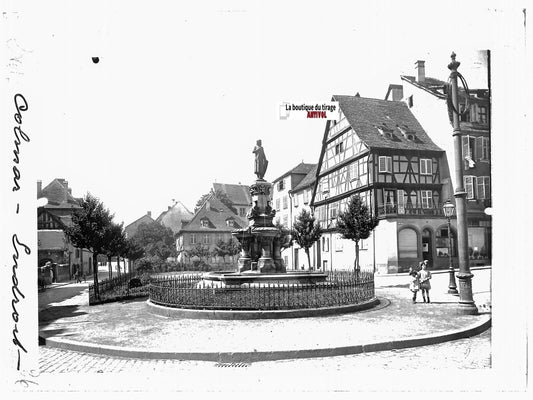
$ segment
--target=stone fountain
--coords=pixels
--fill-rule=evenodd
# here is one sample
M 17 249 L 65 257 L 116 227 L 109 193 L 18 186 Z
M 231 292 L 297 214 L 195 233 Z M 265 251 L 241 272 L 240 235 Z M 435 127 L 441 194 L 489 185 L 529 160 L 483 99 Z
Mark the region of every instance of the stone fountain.
M 276 213 L 272 206 L 272 184 L 263 180 L 268 164 L 261 141 L 258 139 L 253 151 L 255 155 L 255 165 L 254 172 L 257 177 L 254 183 L 250 186 L 251 202 L 252 207 L 246 215 L 249 222 L 248 227 L 232 231 L 232 235 L 240 242 L 242 249 L 237 265 L 237 272 L 212 272 L 203 275 L 204 282 L 218 282 L 226 286 L 240 285 L 244 283 L 262 283 L 285 281 L 299 283 L 312 283 L 324 281 L 328 275 L 319 272 L 297 271 L 287 273 L 281 254 L 282 244 L 281 232 L 272 224 Z

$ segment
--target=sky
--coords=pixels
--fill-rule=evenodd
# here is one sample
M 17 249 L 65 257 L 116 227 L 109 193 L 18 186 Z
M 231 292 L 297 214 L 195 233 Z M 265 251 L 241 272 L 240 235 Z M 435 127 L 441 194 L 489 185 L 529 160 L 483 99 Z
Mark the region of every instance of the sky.
M 32 132 L 36 150 L 31 159 L 36 168 L 35 177 L 47 185 L 53 178 L 65 178 L 76 197 L 89 192 L 100 198 L 115 215 L 115 221 L 129 224 L 150 210 L 155 218 L 177 199 L 192 210 L 197 200 L 211 188 L 213 182 L 251 184 L 254 180 L 252 150 L 257 139 L 261 139 L 269 164 L 265 179 L 272 181 L 301 162 L 318 163 L 325 125 L 324 121 L 282 121 L 276 114 L 279 102 L 328 101 L 336 93 L 383 99 L 390 83 L 401 83 L 400 74 L 414 75 L 416 60 L 426 60 L 426 75 L 446 80 L 451 51 L 455 51 L 463 74 L 473 88 L 480 74 L 474 50 L 490 48 L 499 34 L 497 25 L 502 10 L 488 7 L 491 2 L 448 2 L 436 12 L 430 12 L 427 2 L 327 2 L 256 2 L 240 1 L 175 3 L 171 2 L 103 2 L 76 3 L 64 1 L 52 1 L 45 4 L 31 3 L 15 18 L 18 25 L 36 27 L 18 37 L 19 45 L 24 47 L 24 76 L 17 76 L 28 86 L 36 132 Z M 464 13 L 453 12 L 460 3 Z

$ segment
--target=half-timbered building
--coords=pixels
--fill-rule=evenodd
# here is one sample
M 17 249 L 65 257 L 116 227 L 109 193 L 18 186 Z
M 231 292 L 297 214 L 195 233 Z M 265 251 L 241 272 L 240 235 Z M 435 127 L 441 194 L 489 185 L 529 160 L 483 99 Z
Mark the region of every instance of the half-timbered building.
M 55 281 L 68 281 L 74 273 L 73 265 L 79 265 L 81 274 L 89 274 L 92 266 L 92 253 L 85 249 L 77 248 L 69 242 L 64 231 L 66 227 L 71 225 L 73 212 L 81 208 L 81 199 L 73 197 L 67 181 L 57 177 L 43 189 L 41 180 L 37 182 L 37 198 L 47 198 L 47 204 L 37 209 L 38 232 L 38 266 L 43 266 L 49 261 L 53 264 Z
M 440 267 L 442 261 L 436 257 L 437 252 L 446 245 L 437 240 L 438 234 L 446 225 L 442 210 L 442 204 L 449 196 L 449 186 L 443 184 L 443 179 L 449 179 L 449 171 L 442 166 L 443 149 L 434 144 L 405 103 L 351 96 L 334 96 L 332 100 L 339 102 L 340 110 L 338 120 L 329 120 L 326 125 L 312 202 L 315 214 L 325 232 L 321 240 L 321 259 L 324 269 L 352 269 L 355 256 L 355 246 L 353 242 L 342 238 L 336 230 L 336 218 L 353 195 L 358 195 L 381 221 L 370 238 L 360 243 L 360 262 L 362 267 L 385 273 L 404 271 L 421 260 L 428 259 L 433 267 Z

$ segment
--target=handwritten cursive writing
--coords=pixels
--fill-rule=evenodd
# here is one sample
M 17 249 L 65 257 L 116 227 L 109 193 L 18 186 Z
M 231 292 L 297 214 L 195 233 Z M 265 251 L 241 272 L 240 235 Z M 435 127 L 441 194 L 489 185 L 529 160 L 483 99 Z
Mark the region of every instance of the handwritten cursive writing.
M 14 96 L 14 100 L 16 108 L 16 112 L 13 117 L 18 125 L 14 127 L 15 140 L 14 141 L 15 147 L 13 151 L 15 157 L 14 157 L 13 161 L 16 165 L 13 166 L 13 177 L 14 185 L 11 191 L 16 191 L 20 190 L 19 180 L 21 179 L 21 174 L 18 166 L 20 162 L 19 153 L 20 155 L 20 146 L 22 142 L 21 139 L 25 141 L 25 142 L 29 142 L 30 140 L 29 136 L 24 132 L 23 132 L 21 127 L 22 123 L 22 116 L 21 112 L 28 111 L 28 104 L 26 100 L 22 94 L 17 94 Z
M 19 255 L 20 257 L 19 249 L 23 249 L 27 255 L 31 254 L 30 248 L 19 240 L 17 234 L 13 234 L 12 239 L 13 250 L 12 283 L 12 292 L 13 296 L 11 301 L 12 305 L 12 318 L 14 322 L 13 337 L 12 336 L 13 343 L 17 348 L 18 353 L 17 370 L 20 370 L 20 349 L 26 353 L 27 351 L 17 336 L 18 332 L 18 324 L 20 315 L 17 309 L 16 304 L 20 302 L 20 300 L 25 298 L 24 294 L 21 291 L 18 286 L 19 284 L 17 274 Z

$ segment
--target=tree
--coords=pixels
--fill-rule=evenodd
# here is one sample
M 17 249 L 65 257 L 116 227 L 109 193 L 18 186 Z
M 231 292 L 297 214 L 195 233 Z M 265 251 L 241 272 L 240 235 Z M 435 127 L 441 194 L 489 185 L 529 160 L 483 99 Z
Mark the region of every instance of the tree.
M 220 190 L 214 191 L 212 188 L 211 191 L 201 196 L 201 197 L 197 202 L 195 206 L 194 212 L 196 213 L 209 198 L 214 195 L 215 197 L 230 209 L 233 213 L 237 215 L 238 213 L 237 209 L 234 206 L 233 202 L 229 198 L 226 193 Z
M 322 232 L 320 226 L 316 221 L 313 215 L 304 208 L 294 223 L 293 228 L 291 231 L 291 235 L 293 239 L 300 247 L 304 249 L 307 256 L 309 268 L 314 270 L 314 266 L 311 266 L 309 250 L 316 241 L 320 239 Z
M 169 257 L 176 255 L 176 247 L 173 233 L 170 228 L 165 227 L 155 221 L 150 223 L 143 223 L 139 225 L 136 233 L 132 238 L 136 244 L 142 248 L 147 256 L 157 257 L 164 261 Z
M 221 239 L 217 241 L 213 250 L 213 253 L 215 256 L 222 257 L 224 262 L 225 262 L 225 258 L 230 252 L 229 253 L 228 241 L 225 241 Z
M 112 257 L 117 257 L 117 267 L 119 264 L 119 257 L 124 254 L 125 248 L 125 236 L 122 224 L 111 223 L 106 229 L 105 232 L 106 244 L 104 250 L 107 257 L 109 272 L 109 278 L 113 277 L 112 276 Z
M 66 228 L 65 232 L 70 241 L 75 247 L 89 249 L 93 254 L 93 274 L 95 297 L 99 300 L 98 279 L 98 254 L 105 254 L 107 242 L 106 233 L 112 222 L 113 216 L 100 200 L 89 193 L 87 193 L 81 203 L 81 209 L 76 210 L 73 214 L 72 219 L 72 225 Z
M 291 235 L 291 231 L 282 224 L 281 223 L 278 218 L 275 223 L 274 225 L 275 227 L 278 231 L 279 240 L 281 245 L 282 250 L 292 246 L 292 243 L 293 239 Z
M 242 249 L 242 246 L 240 242 L 232 237 L 227 242 L 227 247 L 228 255 L 233 256 L 234 256 L 240 253 Z
M 198 242 L 195 246 L 188 250 L 187 249 L 187 254 L 188 258 L 197 257 L 202 261 L 206 259 L 212 255 L 212 253 L 208 247 Z
M 354 268 L 357 272 L 359 269 L 359 241 L 362 239 L 367 239 L 378 224 L 379 220 L 369 212 L 369 208 L 364 204 L 358 195 L 354 195 L 350 200 L 345 211 L 338 214 L 337 221 L 337 229 L 343 238 L 351 240 L 355 242 L 356 257 L 354 264 Z
M 126 238 L 125 244 L 126 246 L 124 256 L 130 260 L 132 264 L 131 263 L 132 266 L 135 262 L 137 260 L 144 256 L 145 253 L 143 248 L 139 245 L 136 242 L 136 241 L 130 238 Z

